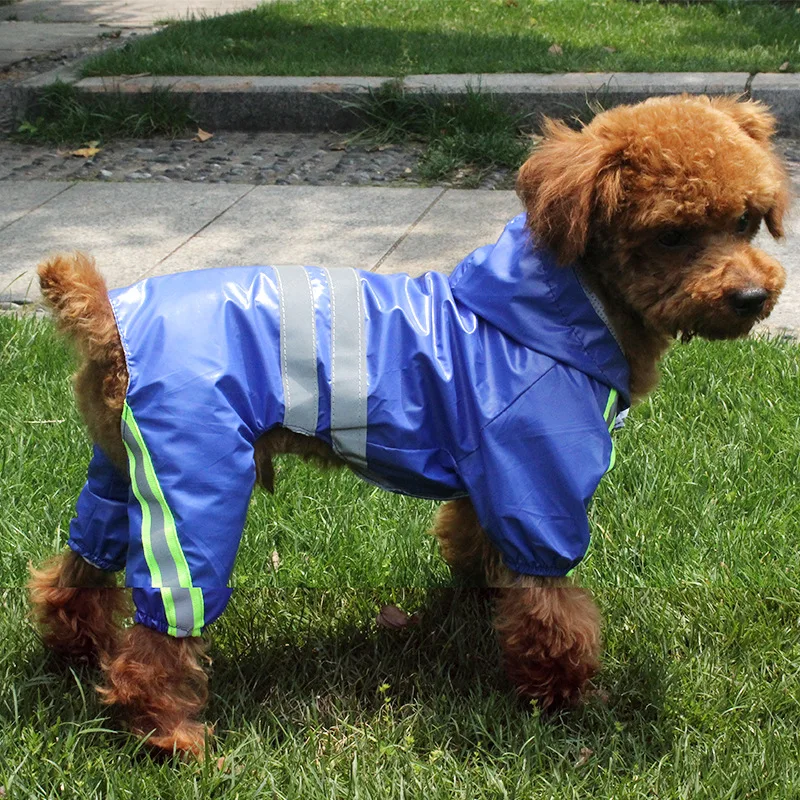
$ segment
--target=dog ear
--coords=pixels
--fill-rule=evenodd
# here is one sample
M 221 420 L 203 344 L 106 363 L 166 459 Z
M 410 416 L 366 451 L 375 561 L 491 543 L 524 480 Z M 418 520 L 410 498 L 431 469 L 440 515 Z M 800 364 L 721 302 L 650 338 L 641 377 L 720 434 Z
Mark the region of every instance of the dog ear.
M 733 97 L 716 97 L 710 99 L 711 106 L 727 114 L 753 139 L 762 144 L 768 143 L 775 133 L 776 127 L 776 120 L 765 104 L 754 100 L 739 101 Z
M 584 254 L 588 241 L 592 218 L 599 218 L 609 221 L 619 204 L 622 194 L 621 176 L 616 164 L 617 148 L 613 147 L 612 142 L 586 130 L 574 131 L 561 122 L 546 119 L 544 123 L 544 139 L 521 168 L 517 179 L 516 190 L 526 210 L 528 226 L 539 241 L 554 252 L 559 263 L 565 265 L 573 262 Z
M 738 124 L 747 135 L 770 151 L 775 172 L 776 192 L 773 204 L 765 214 L 764 219 L 767 227 L 774 239 L 784 236 L 783 218 L 788 208 L 790 196 L 788 179 L 781 163 L 771 150 L 769 144 L 776 131 L 776 120 L 765 104 L 753 100 L 741 101 L 731 97 L 717 97 L 709 99 L 712 107 L 724 112 Z
M 783 218 L 788 208 L 790 199 L 790 195 L 788 187 L 788 179 L 781 165 L 775 164 L 779 174 L 779 184 L 773 204 L 765 213 L 764 220 L 771 235 L 776 239 L 780 238 L 784 236 Z

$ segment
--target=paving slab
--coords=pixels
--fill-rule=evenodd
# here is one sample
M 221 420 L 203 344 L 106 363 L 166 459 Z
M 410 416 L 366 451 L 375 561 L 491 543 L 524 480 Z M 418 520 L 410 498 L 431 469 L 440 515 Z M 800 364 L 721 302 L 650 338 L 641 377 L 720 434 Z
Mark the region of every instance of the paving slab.
M 77 24 L 67 23 L 63 24 L 28 22 L 0 22 L 0 69 L 22 60 L 42 56 L 54 51 L 73 47 L 93 41 L 103 34 L 108 34 L 108 29 L 96 24 Z
M 791 216 L 785 226 L 786 234 L 783 240 L 775 241 L 763 228 L 755 240 L 755 244 L 777 259 L 784 267 L 787 273 L 787 282 L 780 299 L 767 322 L 769 328 L 789 328 L 800 332 L 800 220 Z
M 90 23 L 131 27 L 150 26 L 159 20 L 221 14 L 255 7 L 265 0 L 24 0 L 0 9 L 0 19 L 12 18 L 24 21 L 41 21 L 59 23 Z
M 0 231 L 0 300 L 38 299 L 38 291 L 33 284 L 35 267 L 46 255 L 62 250 L 83 250 L 95 256 L 111 288 L 127 285 L 139 278 L 253 189 L 242 185 L 151 184 L 50 184 L 54 187 L 68 188 Z
M 383 273 L 406 272 L 415 276 L 431 270 L 441 271 L 449 274 L 468 253 L 481 246 L 495 241 L 506 222 L 521 212 L 521 205 L 514 191 L 501 191 L 448 190 L 440 198 L 378 266 L 378 271 Z
M 474 248 L 495 241 L 506 221 L 519 212 L 518 200 L 511 191 L 291 186 L 249 186 L 245 185 L 31 182 L 21 183 L 0 182 L 0 254 L 0 300 L 36 300 L 39 294 L 34 284 L 34 266 L 52 251 L 82 249 L 94 255 L 112 287 L 125 285 L 147 275 L 226 265 L 293 263 L 419 273 L 429 268 L 448 272 Z M 780 260 L 788 271 L 787 287 L 768 325 L 800 330 L 800 221 L 791 219 L 784 242 L 775 242 L 764 232 L 756 242 Z
M 0 186 L 0 231 L 18 219 L 31 212 L 62 192 L 69 188 L 70 184 L 41 181 L 33 182 L 3 182 Z
M 330 268 L 349 267 L 372 270 L 445 190 L 439 188 L 421 189 L 263 186 L 257 187 L 213 224 L 186 243 L 147 274 L 160 274 L 214 266 L 284 264 L 289 263 L 322 266 Z

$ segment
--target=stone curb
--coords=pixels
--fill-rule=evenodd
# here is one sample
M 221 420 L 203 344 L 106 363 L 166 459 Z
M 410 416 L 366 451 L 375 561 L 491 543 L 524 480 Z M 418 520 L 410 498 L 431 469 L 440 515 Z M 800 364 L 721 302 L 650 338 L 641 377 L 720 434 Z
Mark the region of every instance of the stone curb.
M 130 97 L 132 105 L 155 89 L 168 89 L 178 99 L 184 99 L 199 125 L 211 129 L 311 132 L 325 130 L 351 130 L 358 126 L 358 116 L 352 104 L 393 79 L 378 77 L 276 77 L 130 76 L 78 79 L 74 71 L 58 69 L 24 81 L 14 90 L 14 108 L 17 119 L 35 117 L 37 101 L 43 89 L 58 80 L 70 83 L 88 100 L 111 92 Z M 470 74 L 409 76 L 400 82 L 405 91 L 457 100 L 470 89 L 485 92 L 504 101 L 510 110 L 532 115 L 535 120 L 543 116 L 568 118 L 582 115 L 592 103 L 606 107 L 643 100 L 651 96 L 685 93 L 746 95 L 767 103 L 775 113 L 782 133 L 800 133 L 800 74 L 696 73 L 571 73 L 554 75 L 532 74 Z

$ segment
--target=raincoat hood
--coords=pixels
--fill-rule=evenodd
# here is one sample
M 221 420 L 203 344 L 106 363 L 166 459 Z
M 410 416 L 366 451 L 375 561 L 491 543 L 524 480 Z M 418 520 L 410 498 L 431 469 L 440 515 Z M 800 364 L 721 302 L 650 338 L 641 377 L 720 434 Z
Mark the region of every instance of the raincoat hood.
M 498 241 L 475 250 L 456 267 L 450 280 L 454 297 L 477 315 L 521 344 L 591 376 L 617 390 L 624 404 L 629 405 L 629 366 L 609 325 L 600 315 L 604 313 L 599 300 L 582 282 L 575 268 L 558 266 L 553 254 L 537 245 L 525 224 L 525 214 L 520 214 L 507 225 Z

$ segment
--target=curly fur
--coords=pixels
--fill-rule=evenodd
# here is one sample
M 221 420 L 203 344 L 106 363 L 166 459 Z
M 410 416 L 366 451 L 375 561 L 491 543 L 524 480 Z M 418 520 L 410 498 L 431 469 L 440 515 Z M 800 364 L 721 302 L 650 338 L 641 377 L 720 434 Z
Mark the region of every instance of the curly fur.
M 132 732 L 146 737 L 150 746 L 163 750 L 184 752 L 201 759 L 204 753 L 206 737 L 213 734 L 213 728 L 194 720 L 206 705 L 208 694 L 208 677 L 200 663 L 206 659 L 206 643 L 200 638 L 174 639 L 140 625 L 134 625 L 125 634 L 115 654 L 102 657 L 101 666 L 105 673 L 107 685 L 98 689 L 105 703 L 125 708 Z
M 115 651 L 120 632 L 120 619 L 130 612 L 126 593 L 117 587 L 116 576 L 98 569 L 86 562 L 75 553 L 69 552 L 54 557 L 37 569 L 31 568 L 31 578 L 28 587 L 35 620 L 40 627 L 45 644 L 60 655 L 70 658 L 94 662 Z
M 601 297 L 630 366 L 632 396 L 640 399 L 657 382 L 657 362 L 677 335 L 738 338 L 772 310 L 783 285 L 785 273 L 776 261 L 750 243 L 762 218 L 772 236 L 780 236 L 789 199 L 786 175 L 770 143 L 776 123 L 762 104 L 723 98 L 665 97 L 605 112 L 579 132 L 553 121 L 546 123 L 544 140 L 520 170 L 517 186 L 532 234 L 553 250 L 561 263 L 578 263 L 589 285 Z M 196 639 L 175 640 L 137 625 L 121 634 L 115 623 L 121 608 L 110 577 L 68 554 L 32 573 L 31 597 L 47 643 L 67 654 L 98 656 L 105 675 L 104 700 L 125 709 L 132 729 L 156 748 L 202 756 L 208 731 L 197 719 L 207 698 L 203 643 Z M 600 616 L 588 592 L 566 580 L 521 576 L 508 569 L 484 532 L 468 499 L 445 504 L 438 512 L 434 529 L 452 571 L 496 591 L 496 628 L 510 680 L 522 697 L 535 698 L 545 709 L 576 702 L 599 666 Z M 123 471 L 128 471 L 118 425 L 127 384 L 125 363 L 104 283 L 89 258 L 77 254 L 55 257 L 40 266 L 41 289 L 61 329 L 75 340 L 84 360 L 75 382 L 79 405 L 94 440 Z M 259 481 L 271 491 L 274 483 L 273 455 L 288 452 L 327 466 L 342 465 L 326 443 L 279 429 L 258 439 L 255 456 Z M 737 297 L 754 289 L 763 294 L 763 303 L 743 311 Z

